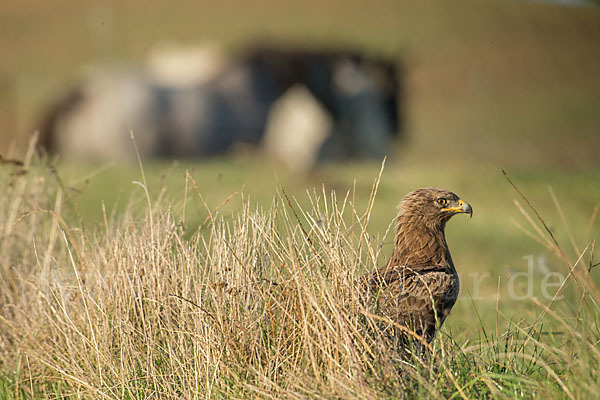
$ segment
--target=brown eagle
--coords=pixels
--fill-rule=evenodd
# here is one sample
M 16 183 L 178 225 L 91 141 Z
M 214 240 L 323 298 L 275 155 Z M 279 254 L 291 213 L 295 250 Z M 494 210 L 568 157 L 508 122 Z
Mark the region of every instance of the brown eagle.
M 386 265 L 361 278 L 361 285 L 367 289 L 370 299 L 381 313 L 396 323 L 406 327 L 430 342 L 433 338 L 437 329 L 441 326 L 457 299 L 459 291 L 459 280 L 445 237 L 445 224 L 456 213 L 466 213 L 472 216 L 472 207 L 452 192 L 435 188 L 422 188 L 407 194 L 400 202 L 396 219 L 397 231 L 395 238 L 393 254 Z

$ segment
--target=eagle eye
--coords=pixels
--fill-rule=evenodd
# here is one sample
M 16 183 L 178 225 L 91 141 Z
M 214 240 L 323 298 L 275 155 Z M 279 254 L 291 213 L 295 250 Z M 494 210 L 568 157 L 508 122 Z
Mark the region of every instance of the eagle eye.
M 447 200 L 443 198 L 438 198 L 440 199 L 437 199 L 438 204 L 442 205 L 446 205 L 447 204 Z

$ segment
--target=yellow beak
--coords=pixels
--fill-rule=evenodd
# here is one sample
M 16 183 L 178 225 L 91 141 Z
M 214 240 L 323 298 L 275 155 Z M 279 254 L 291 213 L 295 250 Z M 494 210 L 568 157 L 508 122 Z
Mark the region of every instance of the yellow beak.
M 458 202 L 458 207 L 449 207 L 441 209 L 441 211 L 445 211 L 459 213 L 466 213 L 470 215 L 471 218 L 473 213 L 472 207 L 465 201 L 459 199 Z

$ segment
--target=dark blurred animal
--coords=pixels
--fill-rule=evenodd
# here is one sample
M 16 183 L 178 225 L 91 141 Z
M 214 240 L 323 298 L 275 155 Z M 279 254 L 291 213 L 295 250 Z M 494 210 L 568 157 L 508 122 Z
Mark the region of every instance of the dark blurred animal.
M 399 204 L 399 212 L 396 220 L 397 226 L 393 254 L 386 265 L 361 278 L 360 284 L 368 293 L 372 306 L 376 308 L 392 321 L 409 329 L 430 343 L 437 330 L 442 325 L 456 301 L 459 293 L 459 280 L 445 237 L 445 227 L 448 220 L 458 213 L 472 214 L 472 207 L 452 192 L 435 188 L 426 188 L 417 190 L 406 195 Z M 405 336 L 399 332 L 400 337 Z
M 257 145 L 261 143 L 270 112 L 275 102 L 292 87 L 303 85 L 331 117 L 331 129 L 318 152 L 319 159 L 344 158 L 362 156 L 379 158 L 389 152 L 389 143 L 401 129 L 402 82 L 398 63 L 364 55 L 358 52 L 344 51 L 290 49 L 276 46 L 255 46 L 225 65 L 208 79 L 188 84 L 171 84 L 157 79 L 144 68 L 116 68 L 91 72 L 70 90 L 49 109 L 40 127 L 43 146 L 49 151 L 85 158 L 126 158 L 132 156 L 129 131 L 133 130 L 142 156 L 171 157 L 199 157 L 223 154 L 235 143 Z

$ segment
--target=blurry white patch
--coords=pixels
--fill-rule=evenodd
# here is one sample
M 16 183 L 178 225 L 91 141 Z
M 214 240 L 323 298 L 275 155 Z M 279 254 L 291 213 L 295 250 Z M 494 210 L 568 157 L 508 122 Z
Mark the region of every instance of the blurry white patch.
M 341 91 L 344 94 L 350 96 L 356 95 L 366 90 L 369 85 L 363 73 L 356 64 L 348 60 L 345 60 L 338 63 L 335 68 L 333 77 L 333 81 L 337 89 Z
M 60 153 L 68 157 L 82 159 L 122 160 L 135 158 L 129 131 L 135 132 L 137 145 L 142 154 L 152 154 L 158 146 L 158 137 L 152 116 L 155 112 L 153 95 L 146 81 L 134 71 L 124 70 L 115 70 L 107 72 L 96 72 L 92 70 L 82 85 L 83 99 L 76 109 L 61 116 L 57 123 L 57 147 Z
M 313 166 L 317 158 L 318 152 L 332 126 L 332 121 L 329 115 L 312 95 L 304 86 L 296 85 L 289 89 L 273 106 L 268 117 L 265 135 L 263 141 L 264 147 L 267 153 L 293 171 L 298 172 L 306 172 Z
M 212 80 L 223 70 L 227 60 L 220 47 L 215 44 L 207 44 L 195 46 L 183 46 L 162 44 L 154 47 L 149 54 L 147 62 L 147 66 L 150 77 L 157 83 L 172 87 L 187 87 L 204 83 Z
M 536 261 L 536 266 L 539 273 L 543 274 L 547 274 L 552 272 L 548 266 L 547 264 L 547 260 L 545 256 L 542 255 L 537 257 Z

